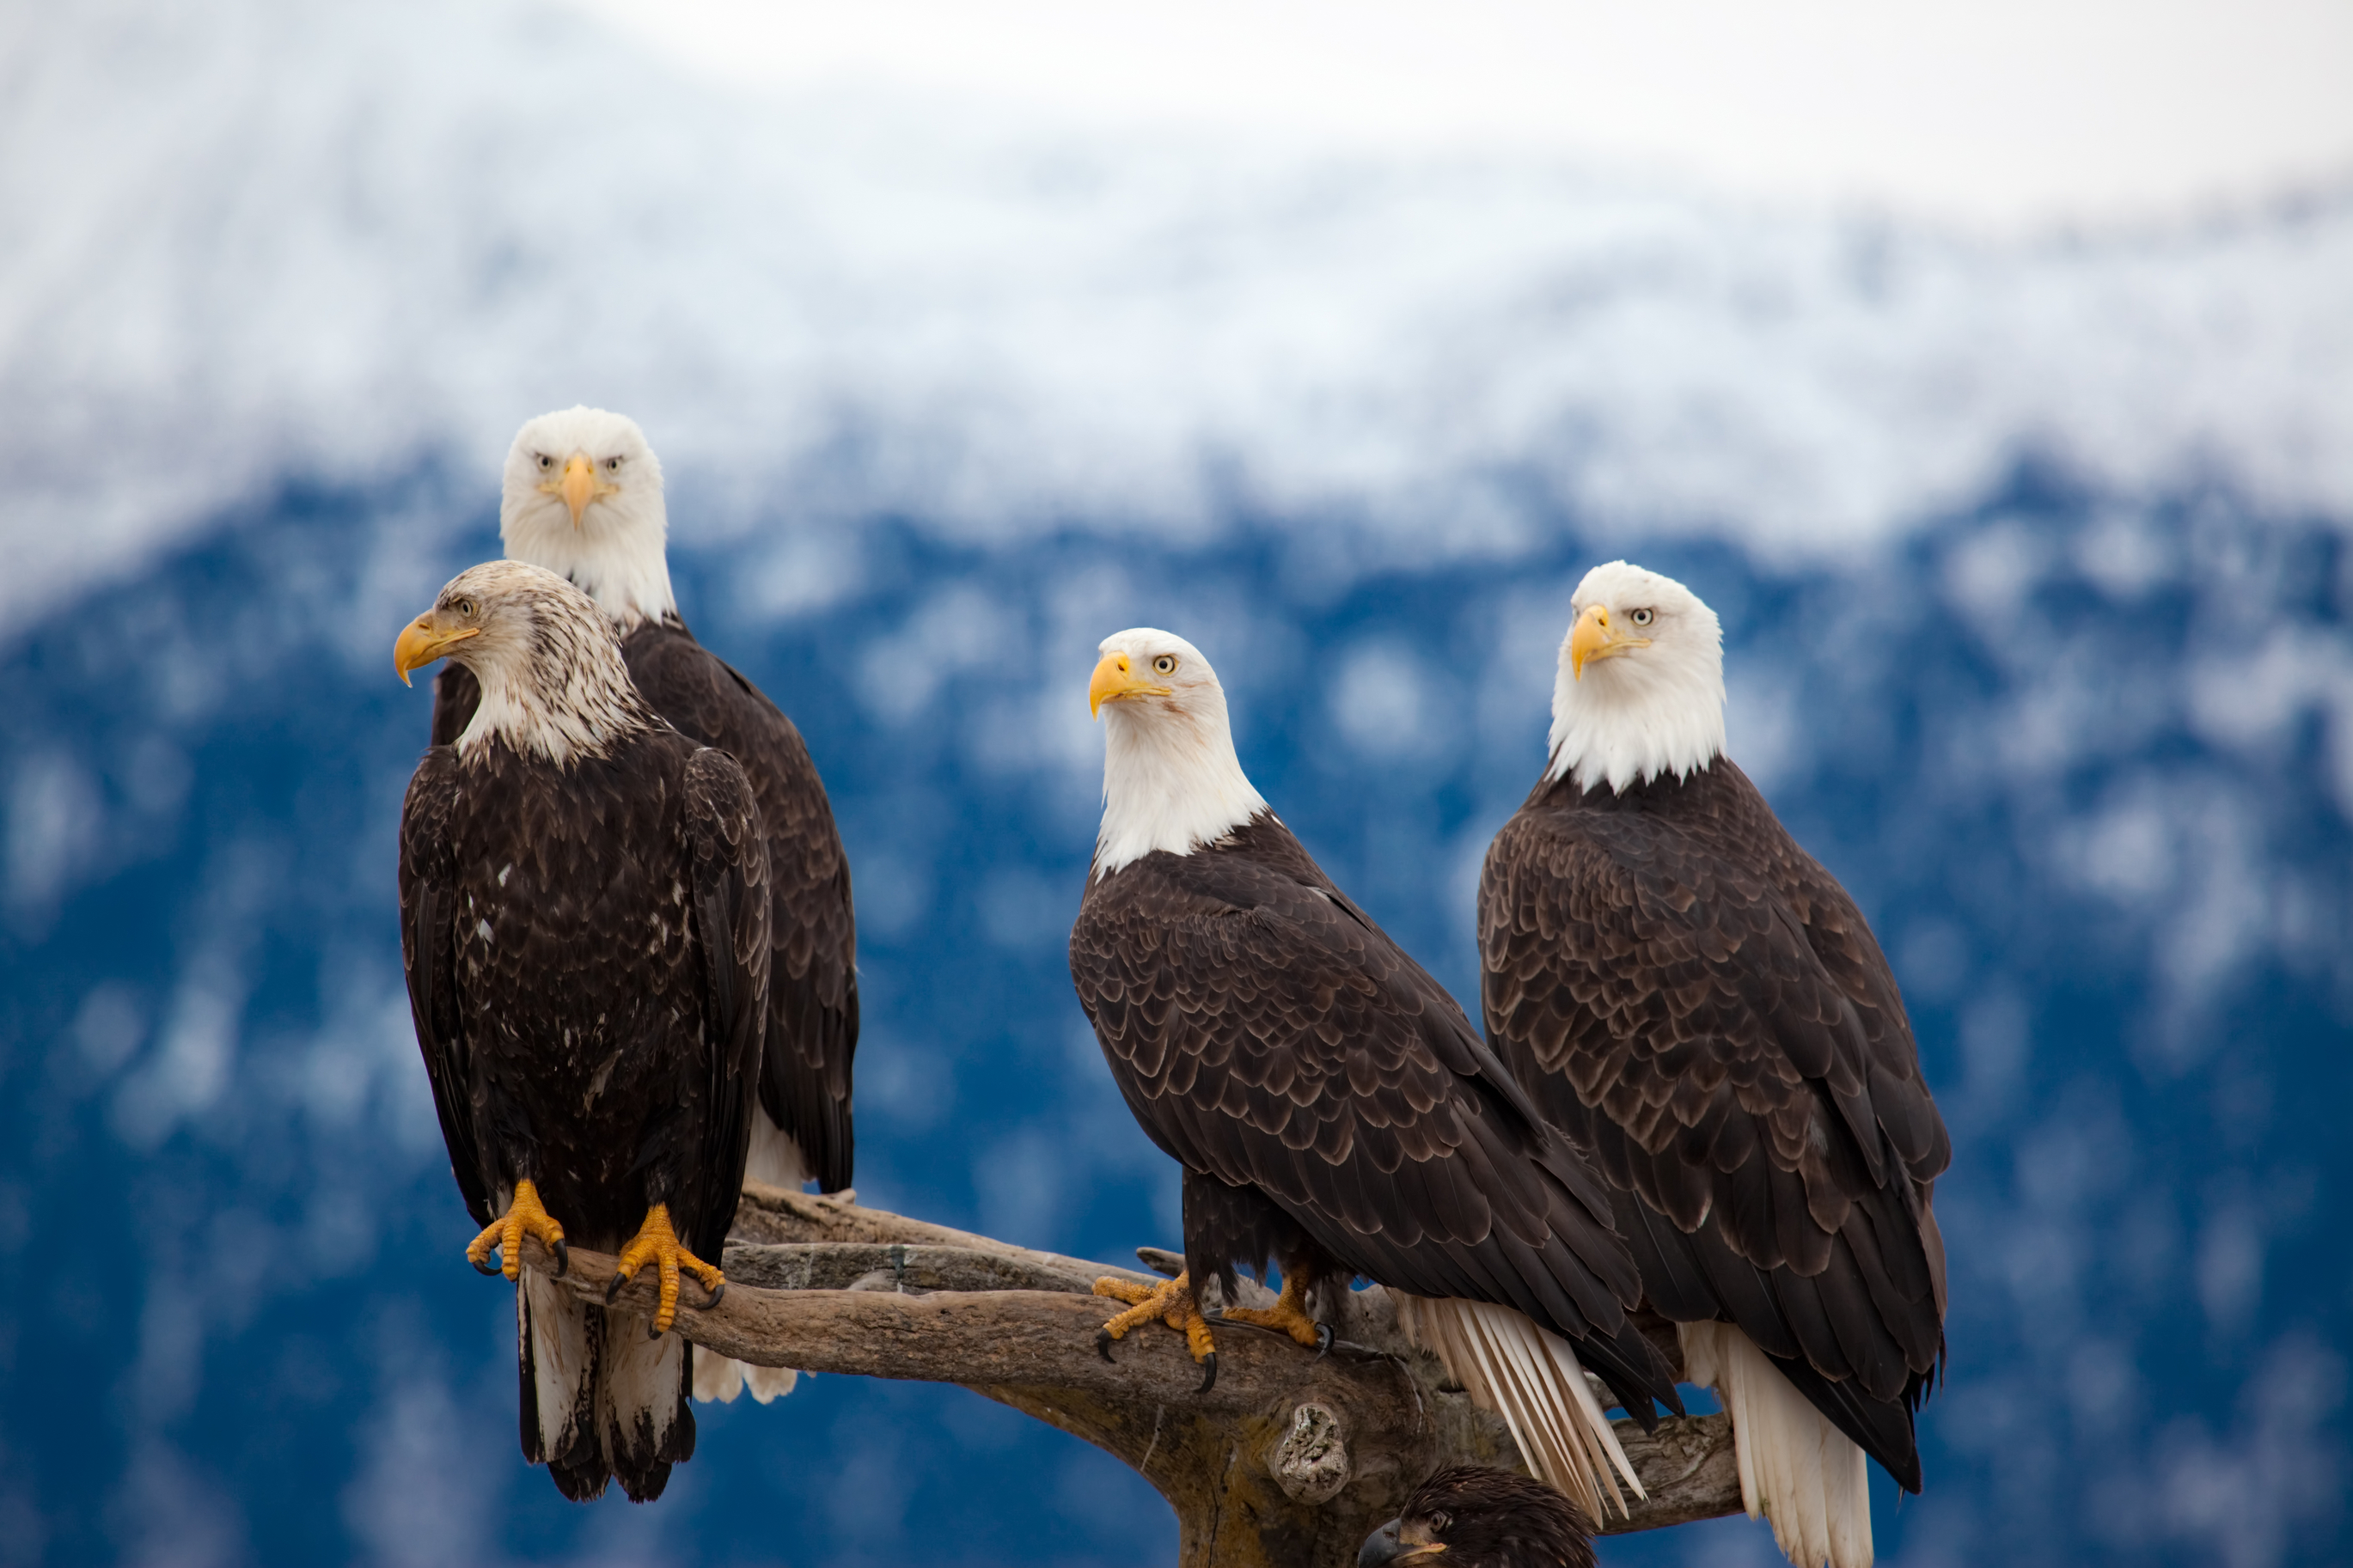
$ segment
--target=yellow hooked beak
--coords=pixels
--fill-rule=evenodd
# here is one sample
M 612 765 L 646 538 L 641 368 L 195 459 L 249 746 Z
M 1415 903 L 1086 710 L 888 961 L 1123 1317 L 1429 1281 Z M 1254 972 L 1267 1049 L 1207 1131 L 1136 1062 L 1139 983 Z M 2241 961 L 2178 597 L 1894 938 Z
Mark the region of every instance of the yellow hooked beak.
M 1573 678 L 1580 679 L 1584 667 L 1589 662 L 1619 656 L 1633 649 L 1651 646 L 1651 639 L 1613 628 L 1607 606 L 1598 604 L 1589 606 L 1578 618 L 1570 635 L 1569 648 Z
M 454 645 L 480 635 L 479 627 L 452 625 L 438 608 L 423 614 L 403 629 L 396 642 L 395 656 L 396 669 L 406 685 L 410 685 L 409 673 L 443 657 Z
M 1120 652 L 1114 652 L 1104 656 L 1095 668 L 1089 689 L 1091 715 L 1098 718 L 1104 702 L 1148 696 L 1166 696 L 1170 694 L 1171 688 L 1153 683 L 1133 670 L 1129 655 Z
M 575 452 L 568 460 L 562 474 L 543 481 L 538 488 L 542 493 L 560 496 L 569 509 L 574 525 L 577 530 L 586 508 L 595 500 L 618 492 L 618 486 L 597 477 L 595 466 L 584 453 Z

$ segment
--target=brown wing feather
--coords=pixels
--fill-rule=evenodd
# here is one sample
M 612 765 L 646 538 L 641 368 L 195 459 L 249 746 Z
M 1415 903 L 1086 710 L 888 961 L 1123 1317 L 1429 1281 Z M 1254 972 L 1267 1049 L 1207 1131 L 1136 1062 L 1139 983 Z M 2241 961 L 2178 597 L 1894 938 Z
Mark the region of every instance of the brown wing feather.
M 797 1141 L 825 1192 L 840 1191 L 853 1181 L 852 1068 L 859 1027 L 854 915 L 848 863 L 821 779 L 795 725 L 756 687 L 700 645 L 681 626 L 649 622 L 626 636 L 623 646 L 633 679 L 650 703 L 680 731 L 734 756 L 750 782 L 765 829 L 772 897 L 768 1047 L 760 1077 L 760 1102 L 772 1120 Z
M 407 788 L 403 809 L 398 874 L 404 964 L 414 1024 L 450 1163 L 468 1212 L 479 1225 L 488 1225 L 493 1216 L 469 1089 L 470 1070 L 457 979 L 453 935 L 459 897 L 448 817 L 463 795 L 453 752 L 438 745 L 422 759 Z
M 1491 847 L 1479 895 L 1482 1002 L 1489 1037 L 1550 1118 L 1593 1152 L 1603 1176 L 1657 1221 L 1620 1205 L 1656 1308 L 1675 1319 L 1727 1318 L 1776 1356 L 1801 1356 L 1820 1376 L 1878 1404 L 1915 1399 L 1943 1353 L 1940 1268 L 1926 1234 L 1930 1187 L 1951 1156 L 1892 974 L 1862 917 L 1835 880 L 1793 842 L 1739 769 L 1721 758 L 1686 781 L 1662 780 L 1617 795 L 1542 785 Z M 1864 1446 L 1917 1484 L 1907 1418 L 1897 1444 L 1879 1419 Z
M 751 1103 L 758 1087 L 768 1015 L 771 949 L 766 854 L 753 791 L 739 765 L 723 752 L 704 748 L 688 759 L 683 784 L 688 847 L 691 860 L 696 946 L 703 977 L 705 1038 L 709 1043 L 706 1160 L 689 1175 L 698 1184 L 695 1233 L 687 1238 L 690 1248 L 704 1258 L 718 1258 L 734 1214 L 749 1137 Z
M 1639 1341 L 1623 1313 L 1640 1290 L 1632 1258 L 1612 1228 L 1609 1192 L 1565 1141 L 1553 1132 L 1443 989 L 1334 888 L 1278 822 L 1262 816 L 1219 847 L 1182 857 L 1157 853 L 1090 885 L 1070 942 L 1073 980 L 1124 1097 L 1151 1137 L 1191 1172 L 1264 1194 L 1342 1268 L 1423 1296 L 1461 1296 L 1512 1306 L 1580 1344 L 1613 1379 L 1672 1405 L 1672 1383 L 1641 1350 L 1607 1347 Z

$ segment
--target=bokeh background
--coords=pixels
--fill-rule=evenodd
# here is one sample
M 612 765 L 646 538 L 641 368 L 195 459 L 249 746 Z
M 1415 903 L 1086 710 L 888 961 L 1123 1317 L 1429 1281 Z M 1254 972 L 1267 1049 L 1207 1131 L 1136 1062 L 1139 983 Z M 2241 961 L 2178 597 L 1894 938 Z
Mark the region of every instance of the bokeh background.
M 1623 554 L 1687 580 L 1725 621 L 1734 753 L 1867 910 L 1897 967 L 1957 1152 L 1937 1197 L 1953 1258 L 1950 1377 L 1923 1416 L 1926 1496 L 1877 1499 L 1885 1562 L 2316 1564 L 2348 1558 L 2353 968 L 2353 16 L 2337 5 L 1864 6 L 1323 5 L 638 5 L 13 3 L 0 11 L 0 1563 L 1153 1563 L 1174 1554 L 1168 1510 L 1111 1459 L 958 1390 L 818 1377 L 776 1405 L 702 1409 L 702 1447 L 657 1506 L 570 1508 L 515 1455 L 511 1305 L 457 1257 L 467 1234 L 410 1036 L 393 914 L 394 825 L 429 700 L 390 677 L 391 636 L 455 569 L 494 552 L 497 462 L 524 416 L 581 400 L 636 414 L 667 465 L 681 602 L 695 628 L 797 716 L 827 777 L 855 867 L 867 1023 L 858 1071 L 860 1194 L 888 1207 L 1104 1259 L 1176 1239 L 1176 1178 L 1124 1113 L 1070 993 L 1061 949 L 1093 837 L 1101 753 L 1081 695 L 1099 637 L 1139 622 L 1184 631 L 1219 663 L 1250 773 L 1330 871 L 1466 1001 L 1477 862 L 1541 766 L 1550 667 L 1577 577 Z M 1765 1527 L 1736 1519 L 1604 1545 L 1609 1564 L 1777 1563 Z

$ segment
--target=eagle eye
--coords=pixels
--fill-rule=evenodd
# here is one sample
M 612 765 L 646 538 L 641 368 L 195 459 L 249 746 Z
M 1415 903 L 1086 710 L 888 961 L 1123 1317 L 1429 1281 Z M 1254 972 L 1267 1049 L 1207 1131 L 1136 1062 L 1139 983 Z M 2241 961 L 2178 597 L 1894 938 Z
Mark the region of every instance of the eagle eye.
M 618 455 L 608 458 L 607 465 L 608 471 L 617 472 L 621 465 L 623 459 Z
M 1153 667 L 1155 672 L 1164 676 L 1173 674 L 1177 666 L 1177 661 L 1175 656 L 1165 654 L 1155 658 Z
M 1442 1534 L 1451 1524 L 1451 1515 L 1442 1510 L 1432 1512 L 1429 1517 L 1430 1529 L 1435 1534 Z
M 545 470 L 553 468 L 553 459 L 551 456 L 544 454 L 537 454 L 537 462 L 540 468 Z
M 1636 626 L 1648 626 L 1654 621 L 1654 613 L 1652 609 L 1646 607 L 1632 610 L 1630 618 Z
M 450 607 L 459 616 L 470 619 L 476 616 L 478 606 L 472 598 L 461 595 L 453 601 Z

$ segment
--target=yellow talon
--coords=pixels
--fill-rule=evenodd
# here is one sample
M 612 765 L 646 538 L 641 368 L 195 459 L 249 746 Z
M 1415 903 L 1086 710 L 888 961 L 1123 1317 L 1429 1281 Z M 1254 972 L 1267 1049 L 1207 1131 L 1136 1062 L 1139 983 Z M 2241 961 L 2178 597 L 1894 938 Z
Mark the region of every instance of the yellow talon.
M 1305 1308 L 1303 1277 L 1287 1273 L 1280 1298 L 1273 1307 L 1261 1309 L 1229 1309 L 1222 1314 L 1225 1319 L 1283 1331 L 1303 1346 L 1320 1349 L 1327 1348 L 1329 1331 L 1314 1320 Z
M 502 1273 L 511 1282 L 519 1279 L 524 1237 L 538 1237 L 556 1257 L 558 1277 L 568 1269 L 568 1252 L 562 1226 L 544 1210 L 533 1181 L 526 1179 L 518 1182 L 506 1214 L 482 1230 L 465 1250 L 469 1262 L 483 1274 Z M 502 1253 L 502 1263 L 494 1268 L 488 1260 L 494 1247 Z
M 1206 1370 L 1200 1391 L 1206 1393 L 1214 1384 L 1217 1370 L 1216 1349 L 1208 1325 L 1200 1313 L 1187 1273 L 1156 1287 L 1108 1276 L 1099 1278 L 1093 1286 L 1094 1294 L 1128 1302 L 1132 1305 L 1105 1322 L 1097 1336 L 1098 1352 L 1110 1361 L 1110 1344 L 1123 1339 L 1130 1330 L 1156 1319 L 1185 1334 L 1192 1358 Z
M 669 1331 L 675 1322 L 679 1299 L 681 1270 L 692 1274 L 712 1297 L 705 1308 L 715 1307 L 723 1293 L 724 1278 L 721 1269 L 699 1258 L 678 1241 L 664 1203 L 650 1207 L 638 1235 L 622 1249 L 607 1299 L 611 1302 L 649 1261 L 657 1264 L 659 1283 L 657 1309 L 650 1327 L 655 1337 Z

